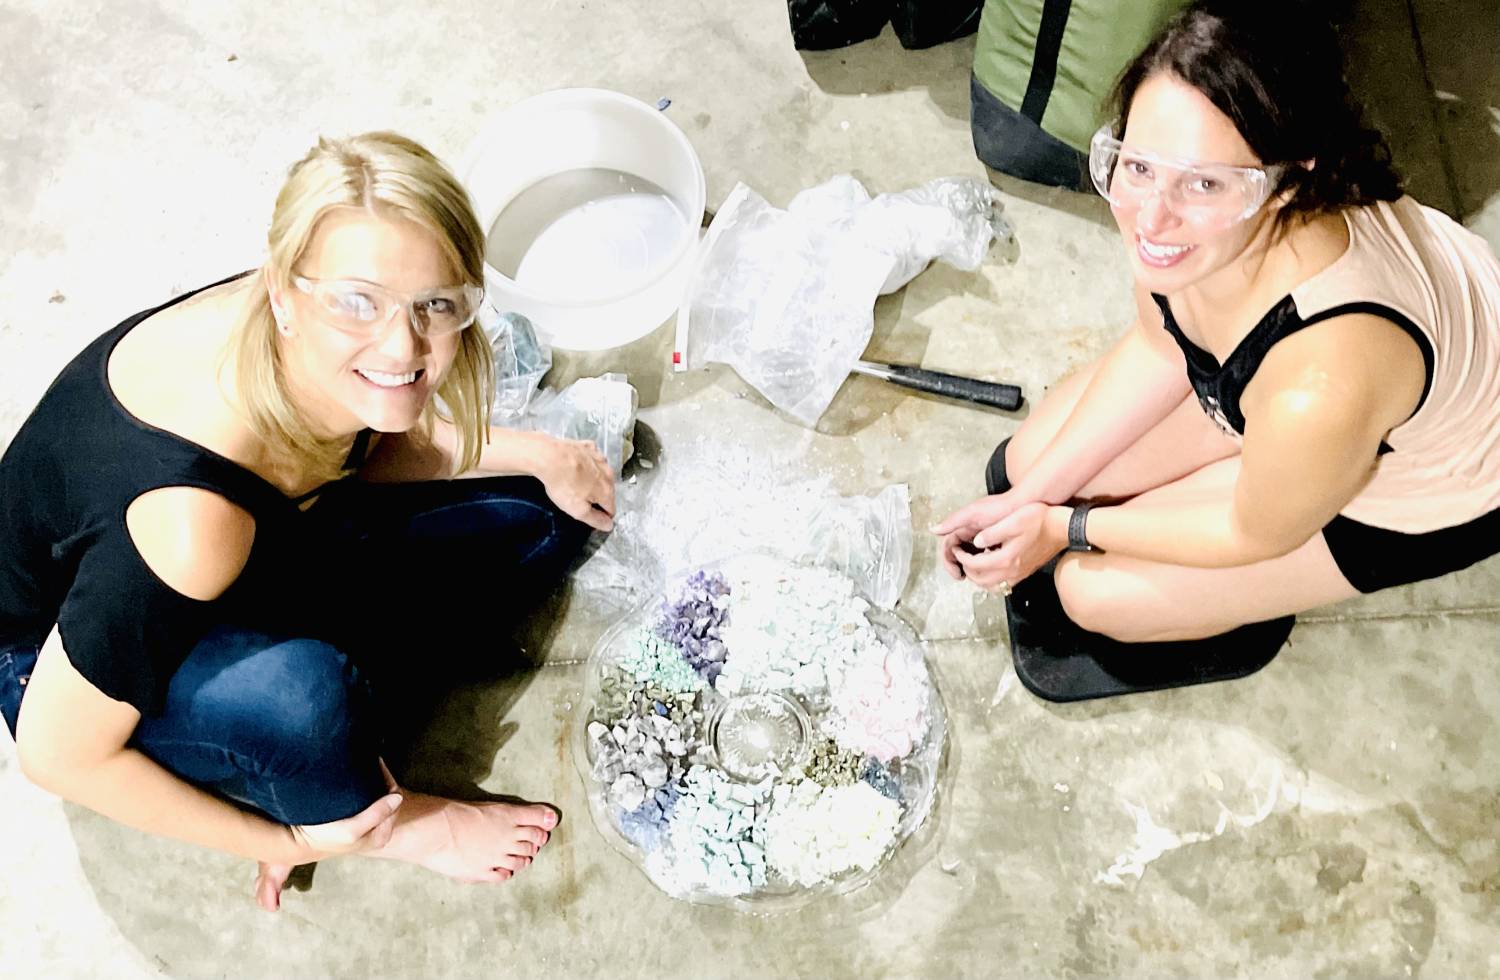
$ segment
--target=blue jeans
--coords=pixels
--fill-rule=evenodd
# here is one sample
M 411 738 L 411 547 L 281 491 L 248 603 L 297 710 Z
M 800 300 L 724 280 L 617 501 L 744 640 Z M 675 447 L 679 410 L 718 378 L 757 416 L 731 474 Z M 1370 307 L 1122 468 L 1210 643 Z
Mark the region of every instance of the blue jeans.
M 476 635 L 492 650 L 497 617 L 504 621 L 561 580 L 588 537 L 588 527 L 557 511 L 535 479 L 506 477 L 413 484 L 369 485 L 347 481 L 329 490 L 308 514 L 328 528 L 347 550 L 348 600 L 363 604 L 334 612 L 358 620 L 338 644 L 319 638 L 277 635 L 237 625 L 221 625 L 203 638 L 172 677 L 162 714 L 142 717 L 129 744 L 182 778 L 206 790 L 249 806 L 284 824 L 314 824 L 340 819 L 361 811 L 386 791 L 378 763 L 382 723 L 376 703 L 400 704 L 422 686 L 414 681 L 443 676 L 432 668 L 441 655 L 474 648 Z M 14 733 L 23 696 L 39 651 L 33 646 L 0 647 L 0 712 Z

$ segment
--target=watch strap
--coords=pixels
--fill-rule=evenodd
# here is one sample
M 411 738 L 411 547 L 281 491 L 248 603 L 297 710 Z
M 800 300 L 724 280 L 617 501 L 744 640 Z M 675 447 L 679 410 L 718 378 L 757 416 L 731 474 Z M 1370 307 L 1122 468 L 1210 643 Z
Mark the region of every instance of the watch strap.
M 1073 507 L 1070 514 L 1068 525 L 1068 551 L 1086 552 L 1095 550 L 1087 539 L 1086 529 L 1087 515 L 1094 505 L 1090 503 L 1082 503 Z

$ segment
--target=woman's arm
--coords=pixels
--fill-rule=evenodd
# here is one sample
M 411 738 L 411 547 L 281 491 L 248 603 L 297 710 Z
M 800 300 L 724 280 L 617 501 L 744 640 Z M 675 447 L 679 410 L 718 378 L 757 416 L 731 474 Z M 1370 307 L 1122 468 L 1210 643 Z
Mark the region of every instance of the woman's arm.
M 291 828 L 245 811 L 182 780 L 127 744 L 141 716 L 135 707 L 104 695 L 73 666 L 56 627 L 44 643 L 21 704 L 16 739 L 22 772 L 37 785 L 131 827 L 270 863 L 300 863 L 352 847 L 390 817 L 389 808 L 371 807 L 355 817 L 314 828 Z M 189 487 L 168 487 L 148 492 L 132 502 L 126 513 L 126 529 L 141 558 L 160 581 L 188 598 L 204 601 L 219 597 L 239 575 L 250 552 L 255 530 L 253 519 L 243 510 L 210 491 Z
M 288 828 L 240 809 L 185 782 L 127 744 L 140 716 L 135 707 L 106 697 L 76 671 L 64 651 L 56 629 L 44 644 L 27 689 L 18 723 L 17 744 L 22 772 L 37 786 L 133 828 L 272 863 L 297 863 L 307 859 Z
M 1149 494 L 1122 506 L 1095 509 L 1088 518 L 1089 541 L 1102 550 L 1155 561 L 1205 567 L 1242 565 L 1286 554 L 1303 544 L 1353 499 L 1372 474 L 1381 439 L 1414 412 L 1425 382 L 1423 358 L 1414 340 L 1394 324 L 1372 315 L 1342 316 L 1295 335 L 1273 347 L 1241 402 L 1247 420 L 1244 445 L 1232 494 L 1213 493 L 1197 504 L 1154 504 Z M 1067 509 L 1056 508 L 1047 516 L 1048 536 L 1065 545 Z
M 1060 428 L 1027 470 L 1020 474 L 1011 490 L 1001 494 L 983 497 L 948 515 L 931 529 L 943 538 L 939 546 L 941 559 L 953 577 L 963 577 L 958 558 L 959 544 L 977 540 L 976 535 L 1004 520 L 1021 507 L 1034 503 L 1057 504 L 1067 500 L 1128 447 L 1173 411 L 1190 391 L 1181 352 L 1161 325 L 1161 316 L 1149 294 L 1136 287 L 1137 320 L 1098 363 L 1089 382 Z
M 296 851 L 289 829 L 247 813 L 188 784 L 127 745 L 140 716 L 133 706 L 107 697 L 77 671 L 64 650 L 58 629 L 54 629 L 43 647 L 22 703 L 17 728 L 17 746 L 23 772 L 37 785 L 132 827 L 262 860 L 284 860 Z M 153 574 L 181 594 L 202 602 L 218 597 L 240 574 L 254 541 L 255 523 L 248 513 L 215 493 L 192 487 L 168 487 L 146 493 L 130 504 L 125 518 L 130 540 Z
M 490 426 L 478 467 L 467 471 L 457 471 L 458 438 L 456 429 L 451 422 L 439 418 L 435 421 L 431 439 L 419 431 L 380 434 L 374 450 L 360 471 L 361 477 L 372 482 L 410 482 L 480 476 L 526 475 L 535 477 L 546 465 L 556 439 L 541 433 Z
M 361 478 L 375 482 L 403 482 L 489 476 L 531 475 L 541 481 L 553 502 L 568 515 L 597 529 L 612 530 L 615 505 L 614 475 L 605 459 L 592 442 L 561 439 L 542 433 L 491 426 L 477 468 L 457 473 L 458 435 L 452 423 L 438 418 L 430 438 L 418 430 L 382 435 L 373 453 L 360 472 Z
M 1012 493 L 1019 502 L 1036 501 L 1058 504 L 1067 500 L 1121 453 L 1169 415 L 1191 391 L 1181 351 L 1161 326 L 1161 315 L 1148 294 L 1136 288 L 1138 315 L 1134 325 L 1100 361 L 1095 373 L 1061 428 L 1015 485 Z

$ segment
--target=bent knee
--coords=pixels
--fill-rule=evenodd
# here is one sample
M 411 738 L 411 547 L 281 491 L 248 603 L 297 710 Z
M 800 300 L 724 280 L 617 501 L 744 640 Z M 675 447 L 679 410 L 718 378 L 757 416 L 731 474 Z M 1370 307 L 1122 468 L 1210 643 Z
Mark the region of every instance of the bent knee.
M 354 720 L 357 680 L 346 654 L 330 643 L 312 638 L 295 638 L 274 643 L 234 666 L 207 694 L 225 721 L 242 733 L 250 733 L 285 746 L 302 746 L 311 752 L 321 751 L 321 747 L 343 742 Z
M 1003 445 L 1004 449 L 1003 463 L 1005 472 L 1011 486 L 1018 484 L 1030 470 L 1055 434 L 1055 431 L 1043 431 L 1042 426 L 1033 424 L 1029 418 Z
M 1005 464 L 1011 484 L 1015 485 L 1025 476 L 1058 433 L 1066 420 L 1071 414 L 1097 367 L 1097 361 L 1085 366 L 1057 383 L 1048 390 L 1009 440 L 1005 457 Z
M 1071 621 L 1083 629 L 1123 642 L 1144 642 L 1154 638 L 1159 625 L 1152 622 L 1151 608 L 1154 604 L 1139 594 L 1123 576 L 1103 567 L 1099 557 L 1070 554 L 1059 560 L 1055 573 L 1055 583 L 1062 608 Z

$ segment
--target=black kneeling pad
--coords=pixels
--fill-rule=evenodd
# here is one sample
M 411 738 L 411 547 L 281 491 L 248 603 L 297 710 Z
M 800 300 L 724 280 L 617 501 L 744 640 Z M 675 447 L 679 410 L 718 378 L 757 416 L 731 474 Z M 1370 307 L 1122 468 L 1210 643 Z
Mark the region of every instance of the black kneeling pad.
M 1054 703 L 1076 701 L 1235 679 L 1254 673 L 1275 658 L 1295 623 L 1294 615 L 1244 626 L 1219 635 L 1197 640 L 1136 643 L 1124 643 L 1073 624 L 1062 608 L 1052 575 L 1044 568 L 1026 579 L 1006 598 L 1010 644 L 1018 677 L 1031 692 Z

